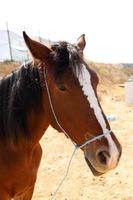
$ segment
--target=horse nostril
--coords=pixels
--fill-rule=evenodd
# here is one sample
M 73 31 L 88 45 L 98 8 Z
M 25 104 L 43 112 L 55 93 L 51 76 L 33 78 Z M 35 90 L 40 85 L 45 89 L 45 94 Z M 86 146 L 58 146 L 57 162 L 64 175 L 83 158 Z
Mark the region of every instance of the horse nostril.
M 100 151 L 97 156 L 97 157 L 101 164 L 106 165 L 107 164 L 107 160 L 109 156 L 108 152 L 106 151 Z

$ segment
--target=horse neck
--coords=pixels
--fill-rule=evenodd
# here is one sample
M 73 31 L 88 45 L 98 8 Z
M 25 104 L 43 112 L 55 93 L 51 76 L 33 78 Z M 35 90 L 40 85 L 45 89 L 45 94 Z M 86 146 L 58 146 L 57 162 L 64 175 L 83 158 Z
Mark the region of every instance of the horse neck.
M 48 94 L 45 87 L 43 88 L 42 103 L 42 110 L 39 112 L 38 113 L 33 111 L 30 116 L 29 127 L 30 132 L 32 135 L 32 139 L 34 142 L 35 143 L 39 142 L 39 141 L 44 134 L 47 129 L 49 125 L 51 126 L 59 132 L 63 132 L 62 131 L 58 125 L 53 114 L 50 104 L 48 96 Z
M 42 137 L 45 133 L 45 132 L 49 125 L 48 106 L 49 108 L 48 104 L 46 92 L 44 90 L 42 97 L 42 109 L 38 111 L 34 110 L 30 113 L 28 117 L 29 131 L 32 138 L 31 138 L 33 142 L 33 144 L 35 144 L 39 142 Z

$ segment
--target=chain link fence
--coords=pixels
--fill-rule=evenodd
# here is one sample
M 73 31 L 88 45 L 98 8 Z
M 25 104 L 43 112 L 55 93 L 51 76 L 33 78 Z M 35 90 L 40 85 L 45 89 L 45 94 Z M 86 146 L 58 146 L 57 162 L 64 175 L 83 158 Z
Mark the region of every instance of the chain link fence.
M 23 38 L 15 33 L 11 31 L 5 30 L 0 30 L 0 61 L 7 61 L 5 60 L 14 61 L 20 61 L 27 60 L 28 58 L 28 54 L 27 49 L 24 42 Z
M 0 60 L 1 62 L 6 61 L 23 61 L 28 59 L 29 57 L 27 48 L 24 42 L 23 37 L 19 35 L 12 31 L 9 31 L 8 28 L 8 23 L 7 25 L 7 29 L 5 30 L 0 30 Z M 40 42 L 46 44 L 44 45 L 48 45 L 52 42 L 50 40 L 39 37 L 41 36 L 39 35 L 36 40 L 39 40 Z

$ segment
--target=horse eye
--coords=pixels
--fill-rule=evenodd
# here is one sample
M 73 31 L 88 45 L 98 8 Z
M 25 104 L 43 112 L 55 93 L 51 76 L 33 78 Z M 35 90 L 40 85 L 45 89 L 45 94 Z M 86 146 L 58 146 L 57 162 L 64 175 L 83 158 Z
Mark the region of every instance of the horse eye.
M 66 91 L 66 89 L 64 85 L 59 85 L 58 87 L 60 91 L 64 91 L 62 92 Z

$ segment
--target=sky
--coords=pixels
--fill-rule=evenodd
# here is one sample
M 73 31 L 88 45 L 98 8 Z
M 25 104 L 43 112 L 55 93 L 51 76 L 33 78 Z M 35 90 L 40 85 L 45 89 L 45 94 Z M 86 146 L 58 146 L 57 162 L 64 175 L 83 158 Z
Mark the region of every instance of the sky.
M 24 29 L 30 37 L 41 34 L 42 37 L 52 40 L 65 40 L 70 42 L 75 43 L 77 39 L 80 35 L 84 33 L 86 37 L 86 43 L 85 54 L 87 58 L 95 62 L 118 63 L 123 62 L 127 63 L 132 62 L 133 64 L 133 0 L 36 0 L 22 0 L 24 1 L 18 0 L 1 0 L 0 7 L 0 29 L 6 29 L 6 23 L 8 20 L 9 29 L 21 35 Z

